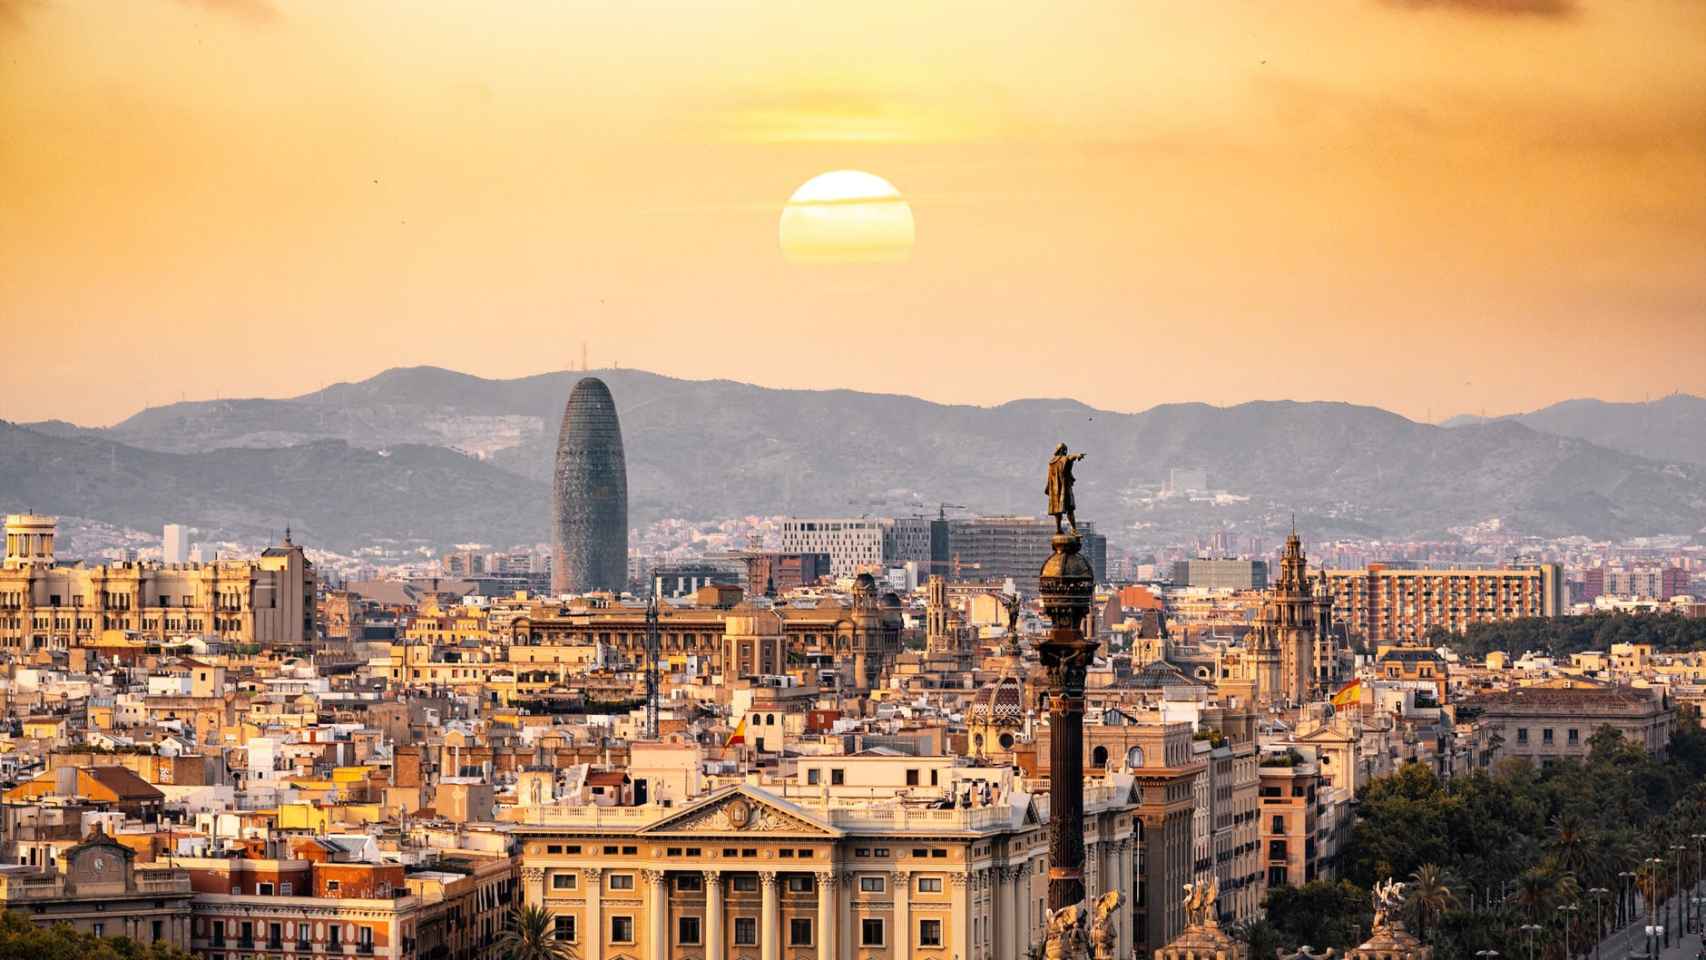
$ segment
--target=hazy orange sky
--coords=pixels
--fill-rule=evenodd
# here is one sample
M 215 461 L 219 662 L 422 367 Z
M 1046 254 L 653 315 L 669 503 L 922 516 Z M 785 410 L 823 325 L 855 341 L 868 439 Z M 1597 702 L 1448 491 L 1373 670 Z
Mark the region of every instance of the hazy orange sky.
M 1062 393 L 1126 411 L 1174 400 L 1345 399 L 1435 420 L 1463 411 L 1511 412 L 1582 394 L 1627 400 L 1706 387 L 1706 3 L 1699 0 L 1227 0 L 1015 3 L 902 0 L 701 3 L 322 0 L 0 0 L 0 312 L 7 358 L 0 417 L 104 423 L 179 397 L 290 395 L 400 364 L 432 363 L 492 377 L 570 367 L 587 340 L 592 362 L 790 387 L 850 387 L 977 403 Z M 781 204 L 809 177 L 843 167 L 888 178 L 912 202 L 918 241 L 906 263 L 790 264 L 776 243 Z

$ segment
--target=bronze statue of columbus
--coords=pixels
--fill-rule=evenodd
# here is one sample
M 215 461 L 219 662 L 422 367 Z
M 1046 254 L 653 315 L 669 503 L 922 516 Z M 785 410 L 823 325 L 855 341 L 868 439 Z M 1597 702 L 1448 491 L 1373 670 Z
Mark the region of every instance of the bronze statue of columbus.
M 1084 458 L 1084 453 L 1069 454 L 1067 444 L 1061 443 L 1057 447 L 1049 463 L 1045 492 L 1049 499 L 1048 513 L 1056 520 L 1057 534 L 1063 534 L 1062 517 L 1069 523 L 1074 537 L 1078 534 L 1075 517 L 1073 463 Z

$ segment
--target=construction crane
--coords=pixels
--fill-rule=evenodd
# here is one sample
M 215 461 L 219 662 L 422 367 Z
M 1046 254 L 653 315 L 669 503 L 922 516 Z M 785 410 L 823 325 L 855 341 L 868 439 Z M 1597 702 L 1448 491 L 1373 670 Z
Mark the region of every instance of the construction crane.
M 655 591 L 648 601 L 646 612 L 645 680 L 646 706 L 645 738 L 651 740 L 659 739 L 660 654 L 659 618 L 658 600 Z
M 964 505 L 945 503 L 940 503 L 939 510 L 939 515 L 938 519 L 942 520 L 946 520 L 946 509 L 951 508 L 966 510 L 971 509 Z

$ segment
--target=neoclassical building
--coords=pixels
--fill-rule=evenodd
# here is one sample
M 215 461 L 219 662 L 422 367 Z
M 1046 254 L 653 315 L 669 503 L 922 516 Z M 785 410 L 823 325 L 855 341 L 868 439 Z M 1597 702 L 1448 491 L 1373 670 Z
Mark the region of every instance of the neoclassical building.
M 683 807 L 553 807 L 531 812 L 515 825 L 524 902 L 543 905 L 554 913 L 558 937 L 573 944 L 581 960 L 911 960 L 993 960 L 1020 956 L 1044 931 L 1047 867 L 1046 799 L 962 779 L 934 793 L 968 792 L 977 799 L 969 807 L 863 800 L 835 794 L 829 783 L 813 791 L 733 785 Z M 1090 890 L 1136 892 L 1135 800 L 1130 782 L 1087 790 L 1087 816 L 1097 827 L 1086 863 Z M 1120 917 L 1125 944 L 1131 943 L 1130 910 Z M 822 758 L 827 772 L 835 780 L 834 758 Z
M 111 632 L 151 642 L 193 637 L 213 637 L 233 644 L 275 647 L 304 645 L 315 640 L 315 574 L 301 547 L 286 538 L 253 560 L 216 560 L 208 563 L 166 564 L 147 562 L 120 562 L 95 566 L 61 563 L 54 555 L 56 520 L 46 516 L 10 515 L 6 519 L 6 555 L 0 565 L 0 646 L 13 651 L 60 650 L 92 645 Z

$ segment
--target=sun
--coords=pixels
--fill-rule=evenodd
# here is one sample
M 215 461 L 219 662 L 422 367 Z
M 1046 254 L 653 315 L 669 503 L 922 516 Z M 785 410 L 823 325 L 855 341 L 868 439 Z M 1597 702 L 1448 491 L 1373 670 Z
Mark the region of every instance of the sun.
M 901 193 L 884 178 L 858 170 L 836 170 L 815 176 L 796 189 L 783 208 L 779 228 L 779 243 L 786 259 L 796 263 L 860 263 L 905 261 L 910 255 L 916 238 L 911 207 Z

